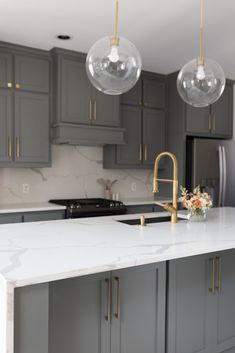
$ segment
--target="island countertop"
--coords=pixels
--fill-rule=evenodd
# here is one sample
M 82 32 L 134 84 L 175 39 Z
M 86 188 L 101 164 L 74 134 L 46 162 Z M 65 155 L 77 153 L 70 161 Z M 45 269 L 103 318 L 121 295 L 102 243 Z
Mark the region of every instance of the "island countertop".
M 128 215 L 64 220 L 44 222 L 0 225 L 0 277 L 13 288 L 28 285 L 90 274 L 179 258 L 235 248 L 235 208 L 216 208 L 209 211 L 207 222 L 194 223 L 183 220 L 174 225 L 169 222 L 150 224 L 145 227 L 127 225 L 116 221 L 122 219 L 138 218 L 138 215 Z M 165 213 L 145 214 L 149 217 L 161 216 Z

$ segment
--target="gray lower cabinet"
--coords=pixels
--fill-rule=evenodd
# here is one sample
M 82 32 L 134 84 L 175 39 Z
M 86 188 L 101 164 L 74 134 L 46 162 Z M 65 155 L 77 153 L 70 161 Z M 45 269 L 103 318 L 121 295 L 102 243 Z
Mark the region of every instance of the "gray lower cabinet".
M 50 129 L 49 106 L 49 97 L 46 95 L 38 93 L 16 92 L 15 95 L 15 163 L 30 163 L 47 164 L 50 160 L 50 144 L 49 142 L 50 138 L 49 133 Z
M 21 223 L 23 220 L 23 215 L 21 214 L 0 214 L 0 224 L 4 224 L 17 223 Z
M 153 353 L 164 352 L 165 346 L 165 263 L 163 263 L 116 271 L 62 281 L 53 282 L 50 287 L 50 353 L 62 353 L 66 351 L 72 353 Z
M 216 254 L 210 254 L 172 261 L 170 261 L 169 270 L 169 291 L 168 314 L 167 320 L 168 324 L 167 345 L 167 353 L 235 353 L 235 310 L 234 306 L 235 290 L 235 275 L 234 271 L 235 261 L 235 251 L 228 251 Z
M 43 221 L 58 220 L 65 219 L 65 211 L 61 211 L 57 210 L 59 211 L 46 211 L 34 212 L 30 212 L 24 213 L 23 218 L 23 222 L 32 222 Z

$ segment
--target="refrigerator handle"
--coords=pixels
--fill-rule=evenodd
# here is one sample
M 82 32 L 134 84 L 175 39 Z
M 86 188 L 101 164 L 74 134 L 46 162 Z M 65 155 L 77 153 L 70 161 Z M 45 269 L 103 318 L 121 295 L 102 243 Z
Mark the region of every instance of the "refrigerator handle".
M 219 188 L 218 203 L 218 207 L 220 207 L 222 206 L 222 202 L 223 186 L 223 163 L 222 148 L 220 145 L 218 148 L 219 165 Z
M 223 165 L 223 187 L 222 202 L 222 206 L 225 206 L 226 187 L 227 174 L 227 170 L 226 155 L 225 147 L 223 146 L 220 148 L 222 149 Z

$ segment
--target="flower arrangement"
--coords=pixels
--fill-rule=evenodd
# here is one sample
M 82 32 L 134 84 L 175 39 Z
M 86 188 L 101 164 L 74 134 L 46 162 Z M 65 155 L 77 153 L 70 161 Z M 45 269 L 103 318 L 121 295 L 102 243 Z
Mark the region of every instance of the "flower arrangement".
M 192 191 L 194 192 L 188 192 L 188 190 L 182 186 L 180 187 L 181 193 L 180 201 L 182 202 L 183 207 L 189 210 L 191 214 L 198 215 L 205 213 L 205 211 L 211 208 L 212 206 L 212 201 L 210 196 L 205 192 L 201 192 L 200 189 L 200 185 L 199 185 Z

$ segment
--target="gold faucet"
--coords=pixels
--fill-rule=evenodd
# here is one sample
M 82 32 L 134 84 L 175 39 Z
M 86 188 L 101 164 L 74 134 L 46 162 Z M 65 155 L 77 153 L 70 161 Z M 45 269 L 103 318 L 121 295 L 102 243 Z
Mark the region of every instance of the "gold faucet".
M 157 202 L 156 203 L 171 213 L 171 223 L 177 223 L 177 206 L 178 186 L 178 180 L 177 175 L 178 171 L 177 162 L 175 155 L 169 152 L 162 152 L 156 157 L 154 165 L 153 189 L 153 193 L 159 192 L 158 187 L 158 182 L 169 182 L 173 184 L 173 203 L 172 205 L 168 204 L 164 204 Z M 159 179 L 158 177 L 158 173 L 159 161 L 160 161 L 162 157 L 170 157 L 173 163 L 173 179 Z

